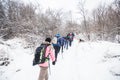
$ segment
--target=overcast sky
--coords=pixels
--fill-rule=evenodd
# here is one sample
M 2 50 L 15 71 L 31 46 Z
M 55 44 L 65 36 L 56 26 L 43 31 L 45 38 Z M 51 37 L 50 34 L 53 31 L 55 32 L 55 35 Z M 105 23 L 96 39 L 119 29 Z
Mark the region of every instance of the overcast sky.
M 22 0 L 27 3 L 32 3 L 36 5 L 40 4 L 40 6 L 41 6 L 43 10 L 45 10 L 49 8 L 59 10 L 57 9 L 62 9 L 64 12 L 71 11 L 73 16 L 76 18 L 78 17 L 78 6 L 77 8 L 78 2 L 81 0 Z M 85 6 L 88 10 L 90 12 L 95 8 L 101 4 L 106 3 L 104 4 L 108 4 L 112 2 L 114 0 L 86 0 Z

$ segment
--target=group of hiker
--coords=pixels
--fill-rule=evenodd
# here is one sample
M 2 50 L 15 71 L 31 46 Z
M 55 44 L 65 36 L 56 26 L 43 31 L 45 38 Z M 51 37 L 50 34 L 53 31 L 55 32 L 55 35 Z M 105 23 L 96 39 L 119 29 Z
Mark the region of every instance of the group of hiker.
M 52 40 L 50 37 L 47 37 L 43 43 L 38 47 L 36 49 L 34 58 L 33 63 L 33 65 L 37 65 L 36 64 L 40 66 L 40 72 L 38 80 L 48 80 L 48 69 L 50 65 L 49 61 L 50 59 L 52 60 L 52 64 L 55 65 L 57 60 L 57 57 L 60 52 L 63 53 L 64 49 L 68 49 L 69 46 L 71 46 L 75 35 L 73 34 L 75 33 L 70 32 L 72 33 L 68 33 L 66 36 L 62 37 L 60 34 L 56 34 Z
M 61 36 L 59 35 L 61 34 L 56 34 L 54 38 L 53 37 L 53 41 L 52 44 L 55 50 L 55 60 L 56 58 L 55 63 L 57 61 L 57 57 L 59 52 L 61 51 L 62 54 L 64 50 L 64 49 L 68 49 L 69 46 L 71 46 L 75 35 L 73 34 L 75 33 L 68 33 L 67 35 L 63 37 Z

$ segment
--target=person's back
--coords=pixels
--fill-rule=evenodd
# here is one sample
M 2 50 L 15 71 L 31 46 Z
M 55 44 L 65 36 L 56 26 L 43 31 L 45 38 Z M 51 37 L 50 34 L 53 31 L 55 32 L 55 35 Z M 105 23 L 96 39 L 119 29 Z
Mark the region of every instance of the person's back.
M 67 39 L 69 40 L 69 46 L 73 45 L 72 44 L 72 43 L 74 36 L 72 33 L 70 33 L 67 35 Z
M 44 63 L 40 63 L 39 65 L 41 69 L 40 68 L 40 72 L 39 79 L 37 80 L 45 80 L 43 79 L 48 80 L 48 71 L 49 63 L 49 59 L 47 59 L 47 61 L 46 59 Z M 52 60 L 53 63 L 55 60 L 54 49 L 53 48 L 51 44 L 50 45 L 51 41 L 51 38 L 47 38 L 44 40 L 46 41 L 41 44 L 48 44 L 50 46 L 47 46 L 45 53 L 45 57 L 49 58 L 50 55 L 50 59 Z
M 64 39 L 65 38 L 61 37 L 59 39 L 58 37 L 57 44 L 59 44 L 61 46 L 65 45 L 64 44 Z
M 33 66 L 41 63 L 44 63 L 46 59 L 47 60 L 49 58 L 45 57 L 45 53 L 46 49 L 50 44 L 47 44 L 43 43 L 38 47 L 36 48 L 33 62 Z
M 55 53 L 59 53 L 60 47 L 60 46 L 57 42 L 57 38 L 55 36 L 52 41 L 53 46 L 55 50 Z
M 57 57 L 60 50 L 60 46 L 61 45 L 57 44 L 57 38 L 55 36 L 52 41 L 53 46 L 55 50 L 55 63 L 57 61 Z
M 51 44 L 47 42 L 43 42 L 42 44 L 44 44 L 48 45 L 45 52 L 45 57 L 48 57 L 48 59 L 50 55 L 50 59 L 52 59 L 52 61 L 55 61 L 54 50 Z M 44 67 L 48 67 L 49 65 L 48 64 L 48 60 L 47 60 L 43 63 L 39 64 L 39 66 Z
M 67 37 L 63 37 L 64 39 L 64 48 L 68 49 L 68 41 Z
M 55 63 L 57 61 L 57 57 L 60 51 L 60 45 L 56 44 L 53 44 L 53 46 L 55 50 Z
M 71 33 L 69 33 L 68 38 L 69 36 L 69 40 L 73 41 L 73 34 Z
M 58 44 L 53 44 L 53 46 L 55 50 L 55 52 L 59 53 L 60 47 Z
M 57 44 L 60 45 L 61 49 L 62 53 L 63 52 L 64 40 L 64 39 L 65 38 L 62 37 L 58 38 Z

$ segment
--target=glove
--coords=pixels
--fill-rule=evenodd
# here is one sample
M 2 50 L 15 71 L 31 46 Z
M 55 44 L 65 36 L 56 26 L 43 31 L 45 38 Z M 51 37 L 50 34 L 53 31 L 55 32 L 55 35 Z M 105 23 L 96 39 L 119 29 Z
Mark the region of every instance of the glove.
M 55 61 L 53 61 L 52 64 L 55 65 Z

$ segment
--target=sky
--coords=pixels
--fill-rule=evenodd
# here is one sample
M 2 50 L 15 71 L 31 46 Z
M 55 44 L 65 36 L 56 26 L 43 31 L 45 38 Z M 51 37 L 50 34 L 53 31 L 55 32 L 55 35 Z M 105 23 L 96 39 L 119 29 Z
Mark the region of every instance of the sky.
M 120 80 L 120 44 L 105 41 L 87 42 L 83 42 L 79 43 L 76 37 L 73 42 L 71 47 L 69 47 L 67 51 L 66 48 L 63 53 L 59 53 L 56 65 L 52 65 L 52 63 L 49 70 L 49 80 Z M 0 53 L 0 57 L 5 50 L 6 52 L 3 58 L 5 57 L 9 57 L 10 59 L 10 64 L 7 66 L 0 66 L 0 80 L 38 80 L 38 77 L 40 69 L 38 65 L 34 66 L 32 66 L 32 63 L 34 55 L 33 54 L 31 55 L 32 52 L 30 48 L 26 48 L 26 49 L 22 46 L 25 46 L 25 41 L 22 40 L 18 38 L 17 38 L 6 41 L 0 41 L 4 43 L 5 44 L 0 44 L 0 51 L 4 51 Z M 1 59 L 0 64 L 2 61 Z M 8 43 L 9 45 L 9 46 L 7 45 Z
M 65 10 L 75 10 L 77 7 L 78 3 L 80 0 L 23 0 L 23 2 L 28 3 L 32 3 L 36 5 L 40 4 L 44 9 L 50 8 L 55 9 L 61 9 L 61 8 Z M 112 2 L 114 0 L 81 0 L 87 2 L 86 3 L 86 8 L 90 10 L 94 8 L 96 8 L 96 5 L 97 7 L 100 3 L 104 3 L 108 4 Z
M 52 10 L 56 10 L 61 9 L 65 12 L 71 11 L 72 16 L 76 19 L 79 17 L 77 16 L 81 16 L 77 13 L 80 12 L 78 10 L 78 6 L 77 6 L 79 1 L 81 0 L 22 0 L 26 3 L 32 3 L 36 5 L 40 4 L 43 10 L 45 10 L 49 8 L 54 9 Z M 109 4 L 114 0 L 85 0 L 85 6 L 88 11 L 88 12 L 92 12 L 92 10 L 101 4 L 106 3 L 104 4 Z

